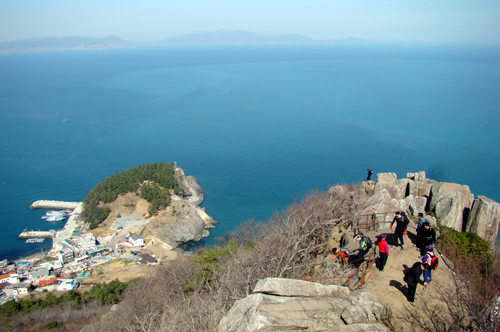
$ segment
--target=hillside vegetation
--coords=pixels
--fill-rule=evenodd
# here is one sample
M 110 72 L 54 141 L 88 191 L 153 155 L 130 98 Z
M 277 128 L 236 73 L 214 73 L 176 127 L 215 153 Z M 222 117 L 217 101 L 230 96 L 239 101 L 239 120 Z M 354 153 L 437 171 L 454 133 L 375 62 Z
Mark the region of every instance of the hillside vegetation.
M 129 192 L 136 192 L 139 196 L 139 189 L 142 197 L 152 204 L 148 212 L 152 215 L 156 214 L 159 210 L 167 207 L 170 203 L 169 189 L 178 194 L 181 190 L 173 174 L 174 168 L 174 163 L 154 163 L 141 165 L 113 175 L 106 178 L 95 186 L 84 199 L 84 208 L 82 214 L 82 218 L 91 224 L 90 229 L 96 228 L 108 216 L 110 211 L 104 204 L 114 202 L 119 195 L 123 195 Z
M 267 222 L 246 221 L 219 241 L 219 245 L 199 250 L 195 258 L 183 258 L 170 262 L 167 266 L 158 268 L 157 273 L 128 288 L 117 310 L 111 312 L 99 323 L 92 327 L 97 331 L 216 331 L 220 320 L 238 299 L 244 298 L 252 292 L 258 280 L 266 277 L 301 278 L 308 276 L 330 276 L 339 275 L 344 272 L 340 266 L 323 264 L 325 260 L 329 260 L 329 247 L 332 234 L 337 235 L 351 222 L 354 215 L 348 204 L 349 196 L 347 192 L 333 195 L 325 192 L 315 192 L 308 195 L 299 203 L 292 204 L 287 210 L 274 214 Z M 351 193 L 358 203 L 364 201 L 368 195 L 361 187 L 353 187 Z

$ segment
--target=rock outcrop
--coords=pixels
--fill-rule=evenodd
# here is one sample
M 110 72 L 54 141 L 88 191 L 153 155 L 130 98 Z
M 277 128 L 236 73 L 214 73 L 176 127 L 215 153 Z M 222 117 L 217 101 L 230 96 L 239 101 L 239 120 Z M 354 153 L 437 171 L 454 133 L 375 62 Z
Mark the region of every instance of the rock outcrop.
M 438 182 L 431 186 L 430 201 L 430 210 L 435 212 L 437 218 L 441 219 L 441 225 L 446 226 L 461 232 L 463 230 L 464 220 L 464 216 L 467 217 L 473 202 L 474 198 L 468 186 L 451 183 Z
M 176 168 L 174 175 L 183 191 L 183 197 L 175 196 L 172 197 L 171 205 L 168 211 L 164 211 L 157 217 L 146 227 L 144 235 L 154 237 L 167 244 L 174 249 L 184 246 L 192 241 L 198 241 L 210 235 L 208 228 L 214 228 L 215 221 L 205 212 L 204 208 L 199 207 L 204 198 L 204 192 L 197 182 L 196 178 L 192 176 L 185 176 L 184 171 L 180 168 Z
M 236 331 L 240 332 L 261 331 L 291 330 L 326 331 L 387 331 L 386 327 L 380 322 L 391 316 L 391 309 L 370 293 L 363 292 L 356 297 L 351 296 L 347 288 L 338 286 L 325 286 L 321 284 L 299 280 L 276 278 L 267 278 L 258 282 L 253 293 L 244 299 L 237 301 L 225 317 L 220 321 L 218 331 L 223 332 Z
M 372 227 L 373 231 L 386 227 L 393 220 L 395 211 L 404 211 L 410 216 L 416 216 L 420 213 L 424 213 L 426 219 L 434 225 L 438 224 L 435 218 L 425 213 L 433 211 L 443 225 L 459 231 L 469 231 L 477 234 L 494 246 L 498 232 L 500 216 L 500 204 L 481 195 L 475 200 L 468 186 L 452 183 L 439 182 L 426 178 L 425 172 L 417 172 L 415 173 L 407 173 L 407 178 L 398 180 L 395 173 L 377 173 L 377 182 L 366 181 L 361 184 L 366 192 L 371 194 L 370 200 L 362 207 L 360 215 L 361 224 L 368 214 L 369 223 L 380 223 Z M 329 190 L 339 192 L 346 189 L 340 186 L 335 186 Z
M 469 232 L 475 233 L 482 238 L 490 243 L 494 247 L 497 238 L 500 219 L 500 204 L 484 196 L 478 196 L 474 203 L 468 218 L 466 230 Z

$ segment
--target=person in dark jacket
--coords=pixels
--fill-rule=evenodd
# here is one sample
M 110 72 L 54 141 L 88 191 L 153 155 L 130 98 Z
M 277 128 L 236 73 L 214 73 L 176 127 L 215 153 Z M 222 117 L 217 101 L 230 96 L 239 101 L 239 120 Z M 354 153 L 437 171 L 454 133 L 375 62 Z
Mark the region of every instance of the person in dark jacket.
M 420 278 L 424 270 L 429 270 L 429 264 L 424 264 L 420 262 L 416 262 L 404 276 L 404 280 L 408 286 L 408 293 L 407 298 L 409 302 L 413 303 L 415 299 L 415 295 L 417 287 L 419 283 L 425 286 L 428 284 Z
M 373 173 L 374 172 L 370 169 L 367 169 L 368 174 L 367 177 L 367 181 L 370 181 L 371 176 Z
M 423 227 L 422 225 L 426 222 L 428 222 L 424 217 L 423 213 L 418 213 L 418 225 L 416 231 L 416 247 L 420 250 L 421 250 L 422 244 L 422 236 L 421 232 Z
M 398 247 L 398 239 L 401 244 L 401 248 L 405 249 L 404 248 L 404 234 L 406 234 L 406 230 L 409 223 L 408 219 L 404 213 L 397 212 L 391 224 L 390 228 L 393 229 L 393 224 L 396 223 L 396 227 L 394 232 L 395 238 L 395 243 L 394 247 Z
M 422 244 L 420 250 L 420 252 L 421 256 L 425 256 L 427 252 L 427 246 L 436 244 L 436 234 L 435 230 L 431 227 L 429 222 L 425 222 L 422 224 L 421 233 L 420 231 L 421 235 Z

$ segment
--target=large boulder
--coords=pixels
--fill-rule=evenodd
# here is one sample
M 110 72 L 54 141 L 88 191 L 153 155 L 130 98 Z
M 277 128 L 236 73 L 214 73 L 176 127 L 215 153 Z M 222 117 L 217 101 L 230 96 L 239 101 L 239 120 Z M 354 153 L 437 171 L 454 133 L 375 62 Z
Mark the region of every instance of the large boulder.
M 218 331 L 222 332 L 231 331 L 239 331 L 243 332 L 258 331 L 295 330 L 324 331 L 388 331 L 380 321 L 390 318 L 391 310 L 371 294 L 361 293 L 357 299 L 348 295 L 348 290 L 341 291 L 342 287 L 330 288 L 332 287 L 304 281 L 278 278 L 270 278 L 259 281 L 255 291 L 264 292 L 252 294 L 241 300 L 237 300 L 226 316 L 220 321 Z
M 266 278 L 258 281 L 253 292 L 254 293 L 262 293 L 271 295 L 288 296 L 315 297 L 333 296 L 339 298 L 344 298 L 349 299 L 349 288 L 333 285 L 326 286 L 322 284 L 309 282 L 303 280 L 280 278 Z
M 451 183 L 438 182 L 431 186 L 430 203 L 430 210 L 434 211 L 437 217 L 441 220 L 441 224 L 461 232 L 464 221 L 464 215 L 467 215 L 472 205 L 473 199 L 474 198 L 468 186 Z
M 361 213 L 360 224 L 364 224 L 367 217 L 369 223 L 379 223 L 371 227 L 372 230 L 379 230 L 388 227 L 388 223 L 392 222 L 396 211 L 405 211 L 407 207 L 404 199 L 397 199 L 392 197 L 387 188 L 383 187 L 380 189 L 375 191 L 374 195 L 371 197 L 366 206 Z
M 437 183 L 436 181 L 427 179 L 422 181 L 409 180 L 408 185 L 408 193 L 414 196 L 418 196 L 429 197 L 430 195 L 431 189 L 433 185 Z
M 411 194 L 405 198 L 405 201 L 407 208 L 406 210 L 408 215 L 413 216 L 417 216 L 419 212 L 420 213 L 424 213 L 427 202 L 427 198 L 426 197 L 418 196 L 415 197 Z
M 494 247 L 497 237 L 500 218 L 500 204 L 484 196 L 478 196 L 474 203 L 467 222 L 466 231 L 475 233 L 482 238 L 490 243 Z
M 403 197 L 399 197 L 401 191 L 398 185 L 398 181 L 396 173 L 378 173 L 377 176 L 377 180 L 374 191 L 377 192 L 381 190 L 386 189 L 393 198 L 401 198 Z

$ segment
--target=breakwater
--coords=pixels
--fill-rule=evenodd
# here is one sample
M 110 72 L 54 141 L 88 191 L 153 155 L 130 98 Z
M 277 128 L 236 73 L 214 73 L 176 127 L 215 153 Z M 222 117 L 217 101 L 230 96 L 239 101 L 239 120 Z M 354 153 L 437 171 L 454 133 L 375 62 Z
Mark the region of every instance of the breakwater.
M 22 239 L 27 238 L 53 238 L 55 233 L 54 232 L 46 231 L 30 231 L 24 230 L 20 235 L 19 233 L 18 238 Z
M 38 200 L 31 204 L 29 208 L 32 209 L 68 209 L 73 210 L 77 208 L 81 203 L 82 202 L 65 202 L 61 201 L 45 200 Z

